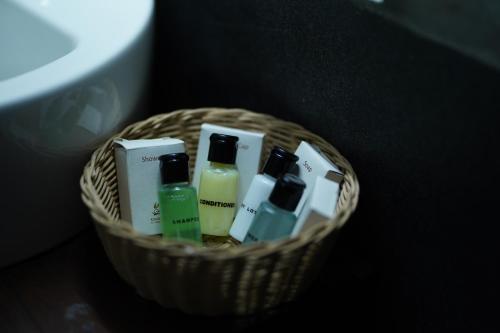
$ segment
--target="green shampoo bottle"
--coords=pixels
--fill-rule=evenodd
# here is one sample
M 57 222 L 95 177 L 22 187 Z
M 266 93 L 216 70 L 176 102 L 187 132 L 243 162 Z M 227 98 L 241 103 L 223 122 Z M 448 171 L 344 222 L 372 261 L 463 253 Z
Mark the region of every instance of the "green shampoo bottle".
M 182 240 L 201 244 L 201 235 L 199 218 L 196 189 L 189 185 L 189 178 L 188 155 L 184 153 L 175 153 L 159 156 L 162 182 L 159 191 L 160 217 L 163 234 L 163 238 Z

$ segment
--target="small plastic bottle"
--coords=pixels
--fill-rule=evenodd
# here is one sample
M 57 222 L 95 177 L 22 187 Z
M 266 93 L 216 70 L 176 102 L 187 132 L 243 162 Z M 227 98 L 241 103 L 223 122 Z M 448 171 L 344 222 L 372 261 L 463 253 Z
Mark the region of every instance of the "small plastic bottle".
M 210 137 L 210 144 L 208 156 L 209 165 L 202 169 L 200 178 L 199 193 L 199 206 L 201 230 L 202 234 L 216 236 L 227 236 L 235 215 L 239 180 L 239 173 L 235 164 L 237 153 L 237 143 L 239 137 L 214 133 Z
M 279 146 L 275 146 L 271 151 L 261 174 L 256 175 L 253 179 L 235 218 L 234 222 L 230 230 L 230 236 L 241 243 L 246 235 L 259 206 L 263 201 L 267 200 L 275 185 L 277 178 L 288 172 L 297 161 L 298 157 Z
M 160 217 L 163 234 L 163 237 L 173 239 L 195 242 L 201 245 L 201 236 L 198 209 L 196 189 L 189 184 L 189 178 L 188 155 L 184 153 L 175 153 L 160 156 L 160 167 L 162 180 L 162 184 L 159 191 Z
M 243 243 L 252 243 L 260 241 L 266 241 L 275 240 L 287 237 L 290 235 L 296 222 L 297 218 L 294 214 L 294 212 L 306 186 L 306 184 L 298 177 L 289 173 L 278 179 L 268 200 L 261 203 L 253 220 L 249 230 L 245 238 Z

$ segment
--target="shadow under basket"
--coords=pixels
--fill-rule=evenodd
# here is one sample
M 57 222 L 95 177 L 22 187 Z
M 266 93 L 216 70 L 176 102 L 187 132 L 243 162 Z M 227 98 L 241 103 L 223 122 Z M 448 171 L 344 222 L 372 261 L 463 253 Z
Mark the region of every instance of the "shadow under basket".
M 231 314 L 252 314 L 292 300 L 309 287 L 318 274 L 333 245 L 335 236 L 357 206 L 359 191 L 357 178 L 349 162 L 333 147 L 322 138 L 293 123 L 280 120 L 268 115 L 237 109 L 204 108 L 193 110 L 181 110 L 154 116 L 146 120 L 130 125 L 95 151 L 85 167 L 80 181 L 83 201 L 90 211 L 106 253 L 119 275 L 145 298 L 153 300 L 166 307 L 179 309 L 187 313 L 208 315 Z M 336 217 L 332 220 L 325 220 L 293 237 L 282 241 L 237 246 L 229 242 L 219 243 L 215 241 L 205 242 L 205 247 L 197 247 L 184 243 L 164 240 L 160 237 L 146 236 L 136 233 L 128 222 L 120 220 L 118 191 L 113 148 L 113 139 L 119 137 L 129 139 L 168 137 L 180 138 L 185 141 L 187 153 L 193 158 L 196 154 L 201 123 L 208 123 L 266 133 L 262 155 L 265 159 L 275 144 L 294 152 L 301 140 L 316 144 L 345 174 L 338 201 Z M 191 175 L 195 161 L 190 159 Z

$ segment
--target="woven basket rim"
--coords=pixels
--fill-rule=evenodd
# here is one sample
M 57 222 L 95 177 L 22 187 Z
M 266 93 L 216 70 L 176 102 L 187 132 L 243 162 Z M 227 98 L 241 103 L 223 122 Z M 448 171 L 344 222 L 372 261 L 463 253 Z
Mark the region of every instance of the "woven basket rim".
M 199 256 L 207 260 L 228 260 L 243 256 L 249 256 L 257 258 L 270 255 L 276 252 L 289 252 L 313 242 L 318 242 L 334 230 L 342 227 L 357 207 L 359 196 L 359 184 L 356 174 L 348 161 L 330 143 L 296 123 L 285 121 L 270 115 L 238 108 L 229 109 L 212 107 L 195 109 L 182 109 L 160 114 L 154 115 L 146 119 L 129 125 L 118 133 L 112 136 L 93 152 L 90 159 L 86 164 L 80 179 L 81 197 L 83 202 L 87 207 L 94 222 L 99 224 L 106 228 L 107 232 L 131 241 L 137 246 L 151 249 L 167 251 L 169 256 L 182 257 Z M 242 245 L 234 247 L 218 248 L 196 247 L 191 244 L 173 240 L 167 240 L 141 234 L 135 231 L 127 221 L 114 219 L 106 209 L 98 193 L 93 179 L 96 163 L 103 154 L 112 147 L 114 139 L 124 137 L 131 132 L 146 126 L 160 124 L 166 119 L 172 118 L 181 113 L 188 114 L 193 117 L 210 112 L 211 114 L 224 113 L 229 111 L 238 114 L 246 114 L 263 118 L 267 120 L 308 132 L 313 137 L 328 144 L 342 160 L 341 168 L 344 173 L 344 184 L 349 183 L 349 194 L 342 185 L 340 196 L 347 194 L 350 205 L 338 210 L 335 219 L 322 221 L 295 236 L 278 241 L 257 243 L 249 245 Z

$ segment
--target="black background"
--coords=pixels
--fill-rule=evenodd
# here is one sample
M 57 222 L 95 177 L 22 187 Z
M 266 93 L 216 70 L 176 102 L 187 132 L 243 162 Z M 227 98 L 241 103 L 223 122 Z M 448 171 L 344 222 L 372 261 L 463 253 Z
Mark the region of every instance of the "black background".
M 155 113 L 181 108 L 208 106 L 242 107 L 296 122 L 326 138 L 348 158 L 358 174 L 361 186 L 359 209 L 343 230 L 321 277 L 309 294 L 297 303 L 287 327 L 292 327 L 299 321 L 317 321 L 335 328 L 351 329 L 365 327 L 401 331 L 448 331 L 465 330 L 494 331 L 500 329 L 494 318 L 499 309 L 499 260 L 497 202 L 499 162 L 497 145 L 499 137 L 500 76 L 498 72 L 447 48 L 421 38 L 403 28 L 342 0 L 254 1 L 232 0 L 157 0 L 154 97 Z

